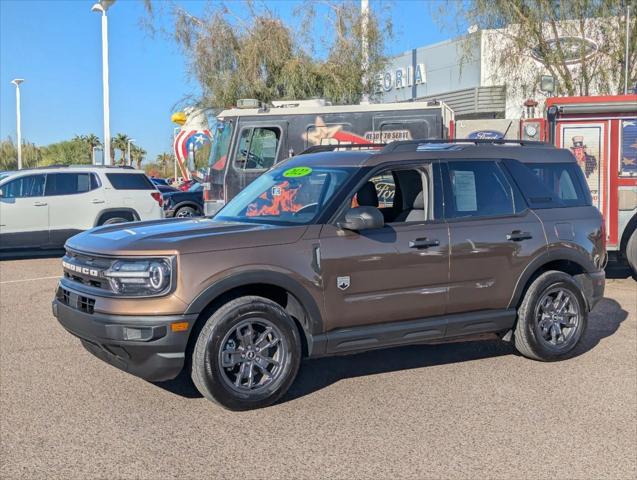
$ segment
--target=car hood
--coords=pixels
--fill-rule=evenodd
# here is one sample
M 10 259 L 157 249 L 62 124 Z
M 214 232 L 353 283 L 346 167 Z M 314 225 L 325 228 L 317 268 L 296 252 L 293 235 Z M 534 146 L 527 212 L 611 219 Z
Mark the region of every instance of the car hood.
M 306 226 L 295 226 L 289 227 L 259 224 L 216 221 L 210 218 L 203 217 L 191 219 L 170 219 L 119 224 L 99 227 L 84 232 L 70 238 L 65 245 L 69 248 L 81 252 L 110 255 L 131 255 L 184 254 L 208 251 L 230 250 L 293 243 L 300 239 L 307 228 Z

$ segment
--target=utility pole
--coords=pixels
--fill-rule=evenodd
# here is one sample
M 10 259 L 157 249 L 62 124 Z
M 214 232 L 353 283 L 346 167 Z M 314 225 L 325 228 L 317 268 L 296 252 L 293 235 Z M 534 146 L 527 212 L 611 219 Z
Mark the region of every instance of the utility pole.
M 21 116 L 20 93 L 20 84 L 25 80 L 18 78 L 11 81 L 11 83 L 15 85 L 16 89 L 16 125 L 17 147 L 17 166 L 18 170 L 22 170 L 22 150 L 21 127 Z
M 104 133 L 103 146 L 104 150 L 103 161 L 104 165 L 111 165 L 111 147 L 110 124 L 109 95 L 109 77 L 108 54 L 108 29 L 107 10 L 115 0 L 100 0 L 93 5 L 91 11 L 101 13 L 102 51 L 103 103 L 103 127 Z

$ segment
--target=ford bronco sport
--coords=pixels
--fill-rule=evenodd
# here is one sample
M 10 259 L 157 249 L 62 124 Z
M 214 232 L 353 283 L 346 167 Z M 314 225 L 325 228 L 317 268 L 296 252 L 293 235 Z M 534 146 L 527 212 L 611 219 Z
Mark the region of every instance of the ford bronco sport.
M 604 293 L 606 257 L 602 216 L 592 204 L 586 183 L 572 153 L 543 144 L 469 141 L 453 142 L 408 141 L 391 143 L 380 152 L 360 151 L 320 152 L 296 156 L 274 167 L 248 186 L 212 218 L 163 220 L 99 227 L 69 239 L 53 310 L 60 323 L 96 356 L 124 370 L 154 382 L 175 378 L 185 367 L 203 396 L 235 411 L 273 404 L 291 386 L 303 357 L 344 354 L 385 347 L 450 339 L 492 332 L 513 343 L 525 357 L 549 362 L 572 355 L 586 331 L 588 313 Z

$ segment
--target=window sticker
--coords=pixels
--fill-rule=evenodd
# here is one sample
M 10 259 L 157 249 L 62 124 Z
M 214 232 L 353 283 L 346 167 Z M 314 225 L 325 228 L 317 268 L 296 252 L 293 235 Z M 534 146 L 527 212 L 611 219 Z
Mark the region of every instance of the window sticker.
M 459 212 L 477 211 L 477 198 L 476 191 L 475 176 L 473 171 L 453 171 L 453 181 L 454 193 L 456 201 L 456 210 Z
M 306 176 L 310 174 L 311 174 L 312 170 L 310 167 L 301 166 L 299 167 L 290 168 L 283 173 L 283 176 L 287 178 L 297 178 Z

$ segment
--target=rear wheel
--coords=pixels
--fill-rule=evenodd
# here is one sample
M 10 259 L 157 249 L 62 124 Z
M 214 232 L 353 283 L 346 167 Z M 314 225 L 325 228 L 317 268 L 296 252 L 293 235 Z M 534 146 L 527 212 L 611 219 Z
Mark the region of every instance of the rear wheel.
M 197 210 L 192 207 L 186 206 L 179 208 L 175 213 L 175 217 L 179 218 L 190 217 L 198 216 L 199 215 L 197 211 Z
M 200 333 L 193 350 L 191 373 L 194 384 L 203 396 L 231 410 L 245 410 L 267 406 L 275 402 L 288 390 L 298 371 L 301 355 L 301 343 L 299 333 L 293 320 L 278 303 L 261 297 L 245 296 L 231 301 L 220 308 L 207 320 Z
M 131 221 L 127 219 L 122 217 L 115 216 L 107 219 L 102 222 L 101 225 L 109 225 L 121 223 L 125 223 L 129 221 Z
M 553 361 L 568 358 L 582 339 L 587 325 L 587 311 L 585 301 L 578 285 L 571 276 L 559 271 L 550 271 L 542 274 L 531 284 L 518 311 L 518 318 L 514 334 L 516 348 L 520 353 L 529 358 L 542 361 Z

